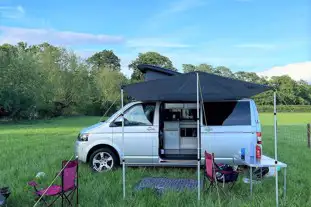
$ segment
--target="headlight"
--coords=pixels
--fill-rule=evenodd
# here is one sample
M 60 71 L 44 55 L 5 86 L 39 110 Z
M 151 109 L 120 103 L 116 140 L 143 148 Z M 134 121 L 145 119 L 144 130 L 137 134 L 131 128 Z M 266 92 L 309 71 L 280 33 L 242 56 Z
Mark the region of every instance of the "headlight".
M 78 137 L 78 141 L 88 141 L 88 138 L 89 134 L 79 134 Z

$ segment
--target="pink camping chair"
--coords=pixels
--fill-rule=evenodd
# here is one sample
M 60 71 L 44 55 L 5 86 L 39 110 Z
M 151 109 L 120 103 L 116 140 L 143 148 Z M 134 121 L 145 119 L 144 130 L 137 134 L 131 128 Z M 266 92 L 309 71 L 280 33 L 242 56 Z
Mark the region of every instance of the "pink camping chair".
M 216 164 L 214 161 L 214 154 L 212 153 L 213 154 L 207 153 L 205 150 L 205 166 L 204 179 L 204 183 L 205 185 L 205 180 L 208 179 L 210 183 L 209 188 L 208 186 L 207 191 L 210 189 L 215 188 L 218 183 L 222 183 L 224 187 L 225 183 L 229 185 L 229 187 L 230 191 L 233 187 L 238 178 L 238 172 L 233 170 L 234 169 L 228 170 L 230 169 L 226 170 L 221 169 L 221 166 Z M 225 193 L 224 190 L 223 193 Z
M 61 178 L 61 185 L 52 185 L 49 187 L 44 189 L 40 189 L 40 191 L 37 187 L 37 183 L 34 181 L 32 181 L 28 183 L 29 185 L 34 187 L 35 191 L 35 193 L 39 198 L 42 197 L 41 199 L 45 204 L 47 206 L 52 206 L 60 197 L 62 201 L 62 207 L 64 204 L 64 200 L 66 200 L 69 205 L 73 207 L 73 199 L 75 191 L 76 193 L 76 206 L 78 206 L 78 160 L 76 159 L 77 160 L 67 161 L 62 161 L 62 171 L 58 174 Z M 52 203 L 48 203 L 47 198 L 48 197 L 54 197 L 54 199 L 50 202 Z

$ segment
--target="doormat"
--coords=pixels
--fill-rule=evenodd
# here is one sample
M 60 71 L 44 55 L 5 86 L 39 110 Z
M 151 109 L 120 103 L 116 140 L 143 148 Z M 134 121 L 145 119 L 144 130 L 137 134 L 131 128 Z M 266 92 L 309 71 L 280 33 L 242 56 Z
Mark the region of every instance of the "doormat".
M 167 190 L 175 191 L 179 191 L 179 192 L 188 190 L 190 191 L 197 190 L 197 180 L 195 179 L 180 179 L 172 178 L 152 177 L 146 177 L 141 180 L 135 187 L 135 191 L 139 191 L 145 189 L 154 189 L 157 193 L 161 195 L 162 194 Z M 202 182 L 203 184 L 202 180 L 200 186 L 202 190 Z

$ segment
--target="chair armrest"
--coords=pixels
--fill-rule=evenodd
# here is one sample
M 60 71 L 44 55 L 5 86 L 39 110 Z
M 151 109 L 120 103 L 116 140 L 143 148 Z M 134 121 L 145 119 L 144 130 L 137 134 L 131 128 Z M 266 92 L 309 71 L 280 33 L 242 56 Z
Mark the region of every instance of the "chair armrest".
M 34 187 L 38 185 L 35 181 L 32 181 L 28 182 L 29 187 L 30 186 L 33 186 Z
M 234 173 L 234 171 L 219 171 L 223 174 L 228 174 L 226 175 Z
M 221 170 L 217 170 L 215 171 L 223 174 L 230 174 L 237 173 L 238 175 L 238 172 L 236 171 L 229 171 Z

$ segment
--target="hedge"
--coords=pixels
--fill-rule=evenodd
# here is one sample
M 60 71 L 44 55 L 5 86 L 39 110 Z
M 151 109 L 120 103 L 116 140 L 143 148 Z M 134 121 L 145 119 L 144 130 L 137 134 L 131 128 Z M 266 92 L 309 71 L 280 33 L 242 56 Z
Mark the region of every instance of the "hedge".
M 311 105 L 277 105 L 277 111 L 280 112 L 292 112 L 307 113 L 311 113 Z M 273 113 L 274 108 L 273 105 L 257 105 L 258 111 L 261 112 L 269 112 Z

